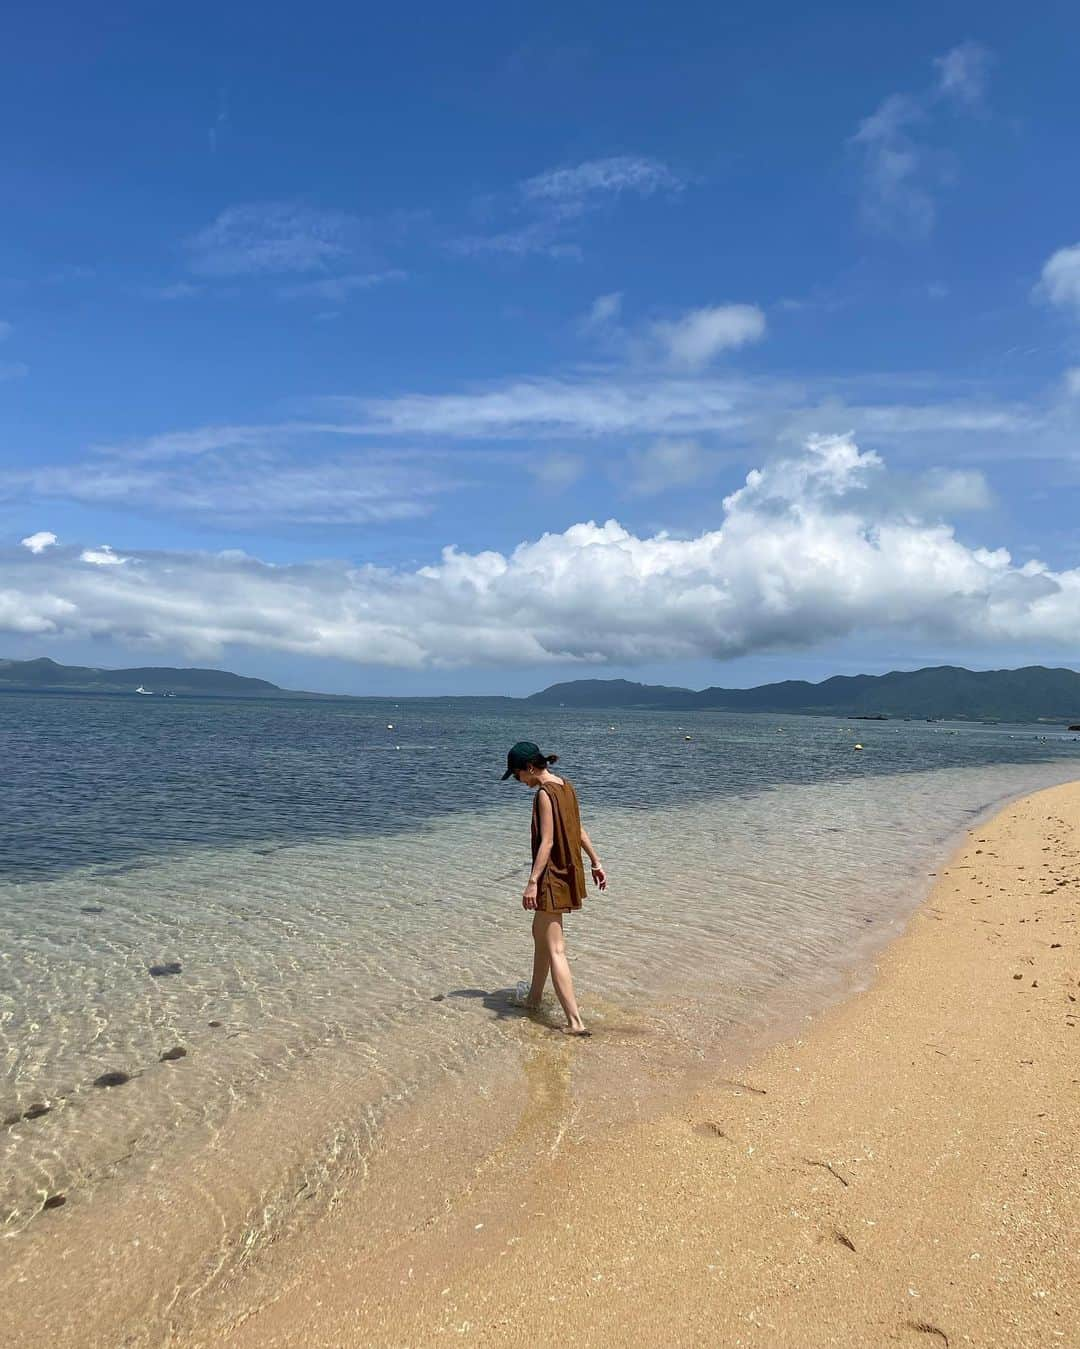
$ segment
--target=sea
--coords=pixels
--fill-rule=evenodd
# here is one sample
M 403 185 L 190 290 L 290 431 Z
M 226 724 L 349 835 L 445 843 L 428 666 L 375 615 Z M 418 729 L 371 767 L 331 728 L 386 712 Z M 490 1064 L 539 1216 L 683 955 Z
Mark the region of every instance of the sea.
M 69 1286 L 72 1249 L 103 1248 L 81 1276 L 141 1301 L 144 1341 L 128 1327 L 122 1343 L 163 1342 L 186 1304 L 268 1244 L 358 1188 L 395 1117 L 441 1104 L 466 1113 L 501 1072 L 503 1110 L 513 1114 L 514 1065 L 546 1041 L 567 1043 L 552 992 L 538 1018 L 515 1006 L 514 985 L 531 973 L 530 917 L 520 900 L 529 865 L 529 791 L 500 777 L 512 742 L 534 739 L 573 783 L 610 881 L 566 921 L 568 953 L 590 1041 L 574 1046 L 573 1089 L 592 1108 L 639 1112 L 665 1083 L 866 983 L 874 957 L 904 925 L 962 832 L 1007 799 L 1080 776 L 1080 737 L 1059 726 L 851 720 L 839 717 L 550 708 L 506 699 L 241 700 L 11 693 L 0 698 L 0 1291 L 57 1301 L 57 1326 L 85 1290 Z

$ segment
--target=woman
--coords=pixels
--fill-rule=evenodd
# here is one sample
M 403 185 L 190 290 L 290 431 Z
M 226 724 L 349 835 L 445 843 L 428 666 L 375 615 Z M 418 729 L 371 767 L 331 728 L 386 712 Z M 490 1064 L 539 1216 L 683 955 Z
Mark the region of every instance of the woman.
M 533 920 L 534 956 L 532 983 L 524 1005 L 531 1010 L 538 1010 L 549 972 L 568 1023 L 563 1032 L 574 1035 L 588 1035 L 578 1009 L 566 955 L 562 922 L 564 913 L 581 908 L 586 888 L 581 857 L 582 849 L 590 858 L 592 879 L 602 892 L 606 887 L 606 876 L 591 840 L 581 824 L 577 795 L 570 782 L 549 772 L 549 765 L 557 761 L 555 754 L 545 756 L 533 742 L 517 742 L 509 751 L 503 780 L 512 776 L 536 792 L 533 806 L 531 834 L 533 865 L 523 896 L 523 908 L 535 911 Z

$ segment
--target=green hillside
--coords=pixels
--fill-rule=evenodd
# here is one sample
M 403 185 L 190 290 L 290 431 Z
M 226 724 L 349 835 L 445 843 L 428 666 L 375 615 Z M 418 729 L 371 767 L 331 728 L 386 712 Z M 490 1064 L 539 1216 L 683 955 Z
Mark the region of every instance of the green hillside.
M 1032 666 L 1016 670 L 972 671 L 960 667 L 944 666 L 879 675 L 835 676 L 816 684 L 803 681 L 787 681 L 745 689 L 708 688 L 701 691 L 637 684 L 622 680 L 585 680 L 556 684 L 530 697 L 529 701 L 547 706 L 668 708 L 674 710 L 709 708 L 743 711 L 1011 721 L 1080 721 L 1080 673 L 1069 669 Z
M 171 692 L 175 693 L 241 696 L 276 697 L 289 696 L 286 691 L 265 680 L 240 676 L 224 671 L 197 668 L 137 667 L 121 669 L 65 666 L 45 658 L 23 661 L 0 660 L 0 689 L 53 691 L 134 692 L 139 685 L 155 693 Z

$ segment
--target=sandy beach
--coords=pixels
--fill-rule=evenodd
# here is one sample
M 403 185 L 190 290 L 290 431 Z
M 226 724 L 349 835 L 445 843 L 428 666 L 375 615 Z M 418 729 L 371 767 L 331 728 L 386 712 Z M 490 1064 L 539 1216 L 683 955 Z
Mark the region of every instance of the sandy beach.
M 312 1239 L 271 1250 L 254 1288 L 242 1278 L 184 1343 L 245 1346 L 569 1343 L 580 1345 L 1075 1345 L 1080 1306 L 1080 1174 L 1076 1146 L 1080 1114 L 1080 783 L 1027 796 L 969 833 L 903 934 L 884 953 L 871 986 L 807 1020 L 796 1035 L 700 1084 L 655 1117 L 595 1133 L 564 1119 L 556 1137 L 541 1122 L 556 1115 L 557 1070 L 516 1134 L 537 1140 L 525 1163 L 513 1165 L 505 1142 L 491 1154 L 475 1138 L 459 1140 L 472 1179 L 431 1213 L 382 1193 L 377 1167 L 365 1196 L 347 1196 Z M 390 1205 L 400 1220 L 396 1239 L 372 1239 Z M 596 1052 L 598 1040 L 558 1049 Z M 454 1150 L 449 1133 L 434 1145 Z

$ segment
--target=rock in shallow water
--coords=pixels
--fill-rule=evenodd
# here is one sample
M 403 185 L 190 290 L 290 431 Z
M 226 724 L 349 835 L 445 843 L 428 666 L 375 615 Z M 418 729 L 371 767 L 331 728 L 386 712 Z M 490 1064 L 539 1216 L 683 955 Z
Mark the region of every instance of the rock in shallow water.
M 23 1113 L 23 1118 L 27 1120 L 32 1120 L 40 1117 L 50 1112 L 51 1107 L 44 1103 L 38 1102 L 30 1105 Z
M 62 1194 L 58 1193 L 49 1196 L 44 1202 L 42 1206 L 43 1209 L 55 1209 L 61 1207 L 66 1204 L 66 1196 Z
M 178 974 L 182 972 L 182 967 L 180 962 L 168 962 L 166 963 L 156 964 L 149 967 L 149 972 L 151 976 L 156 977 Z
M 127 1073 L 120 1071 L 110 1071 L 101 1075 L 93 1081 L 93 1086 L 101 1088 L 107 1088 L 122 1085 L 130 1081 L 130 1077 Z
M 178 1060 L 187 1056 L 187 1049 L 181 1046 L 175 1046 L 161 1053 L 159 1060 L 162 1062 Z

